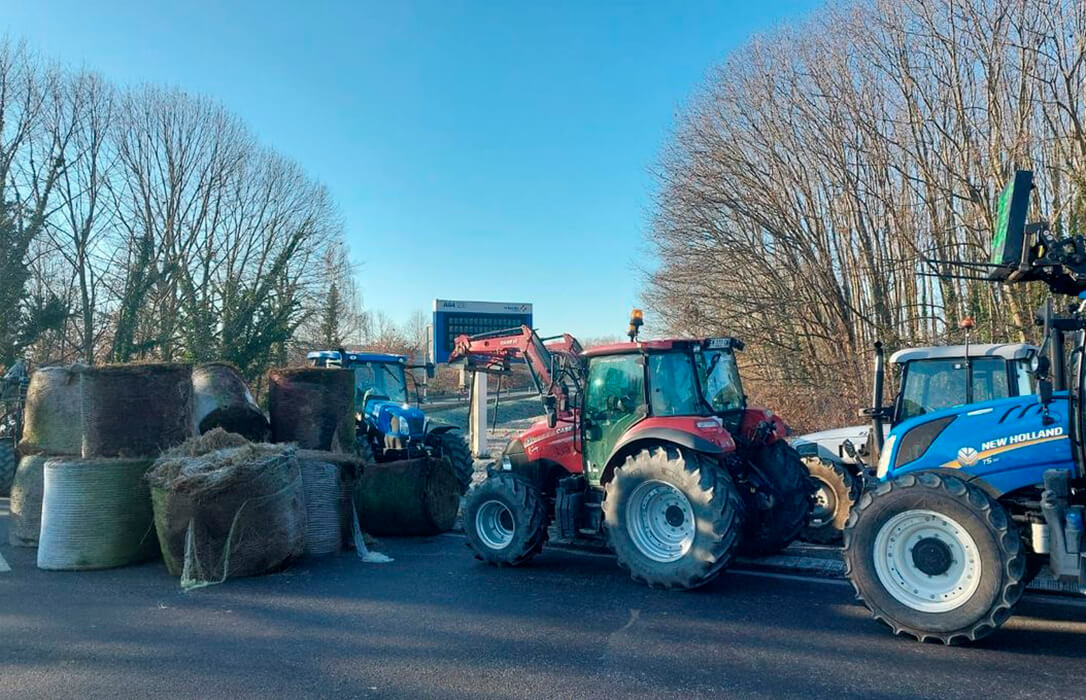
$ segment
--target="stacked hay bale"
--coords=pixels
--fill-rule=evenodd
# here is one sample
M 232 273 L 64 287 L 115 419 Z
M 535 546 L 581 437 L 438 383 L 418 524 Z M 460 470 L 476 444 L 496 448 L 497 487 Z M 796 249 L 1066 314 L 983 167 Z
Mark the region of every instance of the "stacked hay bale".
M 354 372 L 347 369 L 306 367 L 298 368 L 272 369 L 269 373 L 269 404 L 273 442 L 292 442 L 304 449 L 351 453 L 355 451 L 355 395 Z
M 163 557 L 171 573 L 180 576 L 183 589 L 223 582 L 229 578 L 258 575 L 278 570 L 302 554 L 305 546 L 306 514 L 300 466 L 293 446 L 248 443 L 244 438 L 215 429 L 163 454 L 146 477 L 151 486 L 155 525 Z
M 358 522 L 354 507 L 353 494 L 359 477 L 365 466 L 361 459 L 352 455 L 312 450 L 299 450 L 297 454 L 301 470 L 307 516 L 305 554 L 313 556 L 334 553 L 354 545 L 354 531 Z
M 23 438 L 19 445 L 20 459 L 10 494 L 10 510 L 9 543 L 14 546 L 37 547 L 40 533 L 45 463 L 52 457 L 71 457 L 80 455 L 82 438 L 81 427 L 81 394 L 79 376 L 71 367 L 45 367 L 32 374 L 27 390 L 24 418 Z
M 196 435 L 203 434 L 215 428 L 221 428 L 228 432 L 240 435 L 253 442 L 264 442 L 269 438 L 270 426 L 267 418 L 256 403 L 250 390 L 236 367 L 228 363 L 216 362 L 196 366 L 192 372 L 193 395 L 193 427 Z
M 38 566 L 43 569 L 66 570 L 108 568 L 146 560 L 157 554 L 149 489 L 143 477 L 160 451 L 182 442 L 191 435 L 192 390 L 191 366 L 183 364 L 154 363 L 79 368 L 81 400 L 81 458 L 53 459 L 44 464 L 41 534 L 38 552 Z

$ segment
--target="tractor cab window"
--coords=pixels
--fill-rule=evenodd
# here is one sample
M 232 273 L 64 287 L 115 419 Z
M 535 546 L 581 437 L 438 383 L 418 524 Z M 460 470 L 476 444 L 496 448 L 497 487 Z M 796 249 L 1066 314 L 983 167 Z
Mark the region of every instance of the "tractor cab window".
M 972 396 L 967 394 L 968 386 L 966 370 L 967 364 L 965 358 L 955 358 L 920 360 L 909 363 L 904 374 L 900 420 L 906 419 L 943 409 L 970 403 L 1009 397 L 1010 391 L 1006 361 L 998 357 L 980 357 L 972 359 Z
M 702 393 L 715 413 L 721 413 L 745 409 L 745 400 L 739 372 L 734 353 L 725 350 L 696 351 L 694 356 L 698 359 Z
M 397 363 L 361 362 L 352 365 L 355 375 L 356 395 L 360 401 L 368 391 L 373 395 L 385 396 L 393 402 L 406 403 L 408 399 L 405 374 L 403 366 Z
M 634 354 L 594 358 L 590 365 L 585 396 L 585 417 L 598 423 L 613 421 L 637 413 L 644 414 L 644 391 L 643 386 L 644 376 L 642 356 Z
M 649 355 L 649 381 L 652 412 L 655 416 L 699 415 L 705 413 L 698 395 L 697 380 L 692 354 L 688 350 Z

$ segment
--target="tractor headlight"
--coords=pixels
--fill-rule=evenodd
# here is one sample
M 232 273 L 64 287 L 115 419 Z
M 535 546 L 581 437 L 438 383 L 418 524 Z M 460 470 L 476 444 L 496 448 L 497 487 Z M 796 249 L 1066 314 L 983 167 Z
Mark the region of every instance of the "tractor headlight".
M 406 436 L 410 434 L 410 423 L 406 418 L 402 418 L 399 422 L 399 430 L 400 434 Z
M 897 440 L 897 434 L 891 434 L 886 439 L 882 448 L 878 462 L 876 474 L 877 478 L 881 479 L 885 478 L 889 468 L 890 459 L 892 455 L 894 446 Z
M 936 439 L 957 416 L 952 415 L 937 419 L 915 426 L 902 435 L 894 463 L 895 468 L 900 467 L 921 458 Z

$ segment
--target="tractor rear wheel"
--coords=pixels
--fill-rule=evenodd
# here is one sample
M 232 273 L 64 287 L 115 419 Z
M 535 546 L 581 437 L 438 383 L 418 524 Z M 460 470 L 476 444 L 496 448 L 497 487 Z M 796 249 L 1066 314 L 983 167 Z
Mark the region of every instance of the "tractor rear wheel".
M 540 552 L 547 538 L 548 514 L 542 495 L 534 485 L 512 474 L 498 472 L 492 474 L 469 494 L 463 510 L 463 525 L 468 544 L 478 558 L 496 566 L 517 566 L 523 564 Z
M 933 472 L 920 472 L 882 483 L 875 490 L 862 495 L 844 531 L 846 572 L 859 598 L 874 615 L 898 634 L 908 634 L 921 641 L 936 640 L 948 645 L 975 641 L 990 634 L 1009 618 L 1025 587 L 1026 558 L 1017 528 L 1001 504 L 981 490 L 957 478 Z
M 767 507 L 757 504 L 748 506 L 748 515 L 744 533 L 740 546 L 740 553 L 750 556 L 762 556 L 775 553 L 785 548 L 792 542 L 807 523 L 811 512 L 813 499 L 813 486 L 801 457 L 789 444 L 782 440 L 777 441 L 760 448 L 752 455 L 752 460 L 763 476 L 770 482 L 767 495 L 770 499 Z
M 861 488 L 860 480 L 848 471 L 845 466 L 836 461 L 815 457 L 805 457 L 803 462 L 816 488 L 812 512 L 799 536 L 802 541 L 823 544 L 838 544 L 852 508 L 859 496 Z
M 16 453 L 14 447 L 8 440 L 4 440 L 0 445 L 0 496 L 9 496 L 13 483 L 17 465 Z
M 704 455 L 670 446 L 659 446 L 629 455 L 606 485 L 603 505 L 604 519 L 609 541 L 621 565 L 629 571 L 633 579 L 655 587 L 691 589 L 709 582 L 725 568 L 734 555 L 742 527 L 743 503 L 728 471 Z
M 474 462 L 469 448 L 465 440 L 457 434 L 450 431 L 427 435 L 426 444 L 439 452 L 450 460 L 460 485 L 462 494 L 466 492 L 471 483 L 474 471 Z

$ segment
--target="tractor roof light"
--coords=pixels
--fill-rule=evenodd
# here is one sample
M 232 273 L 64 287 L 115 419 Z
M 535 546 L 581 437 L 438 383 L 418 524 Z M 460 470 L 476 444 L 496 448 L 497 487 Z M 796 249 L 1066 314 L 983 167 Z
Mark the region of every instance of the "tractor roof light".
M 629 326 L 627 334 L 631 341 L 631 342 L 636 339 L 643 324 L 643 310 L 634 308 L 631 313 L 629 322 Z

